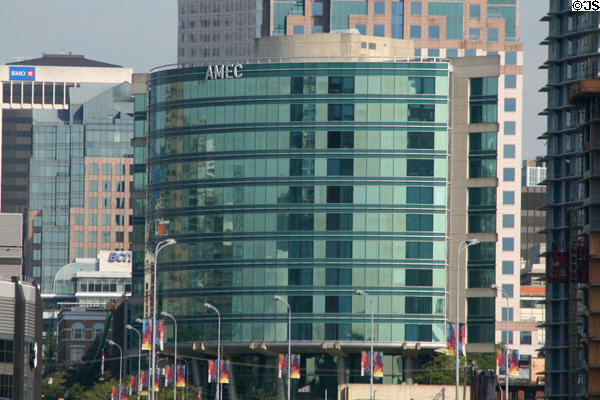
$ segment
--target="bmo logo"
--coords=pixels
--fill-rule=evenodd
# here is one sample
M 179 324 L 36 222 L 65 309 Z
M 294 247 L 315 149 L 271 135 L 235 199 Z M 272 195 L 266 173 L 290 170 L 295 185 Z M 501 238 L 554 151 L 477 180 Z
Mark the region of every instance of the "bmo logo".
M 131 263 L 132 261 L 132 252 L 127 251 L 125 252 L 116 252 L 114 251 L 109 253 L 108 262 L 113 263 L 113 262 L 122 263 Z
M 9 80 L 31 81 L 35 81 L 36 76 L 35 67 L 9 67 Z

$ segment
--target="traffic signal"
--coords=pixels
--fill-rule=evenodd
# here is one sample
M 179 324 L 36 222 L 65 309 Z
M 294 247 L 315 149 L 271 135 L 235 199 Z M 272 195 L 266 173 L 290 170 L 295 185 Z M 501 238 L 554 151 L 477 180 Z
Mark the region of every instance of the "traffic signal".
M 41 399 L 44 400 L 47 398 L 46 395 L 46 391 L 42 389 L 41 394 Z

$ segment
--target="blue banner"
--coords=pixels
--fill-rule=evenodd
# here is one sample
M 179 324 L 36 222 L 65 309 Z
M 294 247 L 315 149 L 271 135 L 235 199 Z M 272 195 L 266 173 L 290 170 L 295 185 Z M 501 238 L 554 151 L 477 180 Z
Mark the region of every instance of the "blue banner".
M 35 71 L 35 67 L 16 67 L 18 66 L 12 67 L 12 65 L 9 69 L 9 80 L 31 81 L 35 81 L 36 75 Z

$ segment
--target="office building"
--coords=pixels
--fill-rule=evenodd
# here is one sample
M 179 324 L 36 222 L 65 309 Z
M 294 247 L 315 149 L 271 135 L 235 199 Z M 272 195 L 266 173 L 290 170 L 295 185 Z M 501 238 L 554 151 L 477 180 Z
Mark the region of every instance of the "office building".
M 499 210 L 492 225 L 497 229 L 493 256 L 489 255 L 486 265 L 495 267 L 487 272 L 472 272 L 473 284 L 482 288 L 493 284 L 519 294 L 521 233 L 520 174 L 522 132 L 523 46 L 519 40 L 518 0 L 487 1 L 471 0 L 454 2 L 433 0 L 379 1 L 304 0 L 300 1 L 270 0 L 243 2 L 179 0 L 179 12 L 178 61 L 186 66 L 212 64 L 226 60 L 231 63 L 241 62 L 257 54 L 254 49 L 248 54 L 249 39 L 254 28 L 257 36 L 278 36 L 299 37 L 310 43 L 310 34 L 350 30 L 365 35 L 414 41 L 414 57 L 443 57 L 447 58 L 498 55 L 501 63 L 497 94 L 498 128 L 491 131 L 498 132 L 493 150 L 485 149 L 485 142 L 477 155 L 471 155 L 469 162 L 486 169 L 482 178 L 497 179 L 496 204 L 492 207 Z M 502 308 L 506 308 L 504 316 L 513 322 L 518 321 L 520 317 L 518 296 L 512 296 L 508 307 L 500 306 L 505 303 L 499 290 L 494 310 L 498 324 L 494 335 L 496 342 L 503 341 L 503 325 Z M 227 43 L 226 37 L 244 38 L 243 52 L 231 48 L 238 46 L 237 41 Z M 511 325 L 511 335 L 519 337 L 519 327 Z M 240 12 L 228 14 L 225 10 L 234 6 L 233 2 Z M 362 49 L 359 55 L 371 54 L 372 49 Z M 479 232 L 474 228 L 468 232 L 475 238 Z M 477 210 L 472 210 L 472 220 L 483 219 L 475 215 Z M 451 242 L 450 247 L 457 246 L 459 242 Z M 488 214 L 487 219 L 490 224 L 492 217 Z M 484 233 L 492 227 L 489 223 Z M 518 346 L 518 338 L 512 344 Z M 454 263 L 454 257 L 448 261 Z M 451 301 L 448 306 L 454 308 Z
M 24 282 L 15 277 L 12 281 L 0 280 L 0 397 L 12 399 L 29 399 L 40 400 L 41 391 L 42 329 L 42 302 L 38 286 L 34 284 Z
M 14 277 L 22 278 L 23 252 L 23 216 L 20 214 L 0 213 L 0 280 L 10 280 Z
M 549 23 L 548 36 L 544 42 L 549 46 L 548 59 L 542 67 L 548 69 L 548 81 L 543 90 L 548 93 L 548 104 L 543 114 L 547 115 L 547 130 L 542 136 L 547 142 L 546 164 L 548 168 L 546 182 L 547 243 L 546 326 L 546 385 L 545 396 L 549 398 L 600 399 L 600 374 L 598 318 L 599 278 L 596 268 L 600 251 L 598 244 L 598 208 L 597 179 L 598 101 L 600 97 L 599 72 L 599 46 L 598 42 L 600 15 L 595 12 L 572 13 L 570 2 L 550 1 L 548 14 L 541 19 Z
M 77 55 L 45 55 L 40 58 L 0 66 L 0 78 L 2 82 L 2 179 L 1 206 L 3 212 L 18 212 L 24 215 L 25 234 L 24 275 L 40 281 L 42 292 L 52 290 L 53 279 L 58 269 L 76 258 L 95 257 L 100 250 L 128 250 L 131 214 L 128 203 L 132 154 L 130 143 L 133 133 L 132 102 L 130 93 L 131 69 L 87 59 Z
M 445 293 L 456 289 L 456 249 L 460 241 L 476 236 L 483 242 L 464 253 L 460 267 L 461 285 L 468 283 L 467 291 L 461 290 L 461 321 L 468 321 L 468 351 L 494 352 L 497 295 L 490 287 L 496 280 L 496 264 L 506 260 L 495 256 L 499 242 L 506 254 L 518 254 L 515 236 L 511 248 L 495 232 L 513 231 L 515 223 L 496 228 L 496 198 L 502 184 L 497 181 L 498 143 L 504 143 L 498 132 L 501 57 L 415 60 L 412 42 L 354 34 L 324 34 L 303 38 L 299 36 L 263 38 L 255 42 L 257 58 L 246 64 L 221 64 L 183 69 L 160 68 L 148 76 L 148 136 L 133 139 L 135 154 L 148 150 L 148 158 L 134 159 L 135 181 L 144 182 L 147 170 L 147 208 L 141 200 L 133 220 L 147 223 L 133 243 L 133 294 L 146 296 L 144 314 L 151 313 L 151 276 L 154 246 L 162 239 L 173 237 L 179 242 L 162 250 L 158 265 L 159 309 L 170 312 L 178 319 L 180 348 L 184 353 L 213 352 L 216 346 L 216 315 L 204 312 L 204 300 L 221 309 L 225 358 L 255 364 L 258 369 L 274 365 L 276 355 L 287 348 L 287 311 L 272 299 L 278 293 L 291 304 L 293 349 L 301 354 L 307 373 L 298 384 L 319 393 L 342 382 L 368 382 L 359 376 L 360 353 L 369 337 L 370 302 L 352 291 L 364 288 L 374 299 L 376 349 L 384 352 L 384 383 L 410 382 L 421 357 L 446 347 L 445 324 L 456 317 L 454 300 Z M 136 122 L 145 123 L 145 93 L 136 94 Z M 280 385 L 273 374 L 260 373 L 256 384 L 268 389 Z M 503 179 L 514 182 L 520 176 L 513 171 Z M 519 280 L 518 267 L 510 277 Z M 145 254 L 143 233 L 149 245 Z M 334 377 L 324 371 L 338 370 Z M 167 327 L 167 342 L 173 332 Z

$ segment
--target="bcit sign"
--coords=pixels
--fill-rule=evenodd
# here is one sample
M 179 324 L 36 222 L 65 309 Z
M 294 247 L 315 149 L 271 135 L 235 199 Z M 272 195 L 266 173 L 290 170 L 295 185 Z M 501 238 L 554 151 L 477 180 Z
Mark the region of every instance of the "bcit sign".
M 109 254 L 108 258 L 108 262 L 111 263 L 115 262 L 120 263 L 131 263 L 132 261 L 132 252 L 127 251 L 119 252 L 114 251 Z
M 35 81 L 36 76 L 35 67 L 9 67 L 9 80 L 31 81 Z
M 235 79 L 243 77 L 242 69 L 245 68 L 240 64 L 231 64 L 227 65 L 208 65 L 205 76 L 205 80 L 228 79 Z

